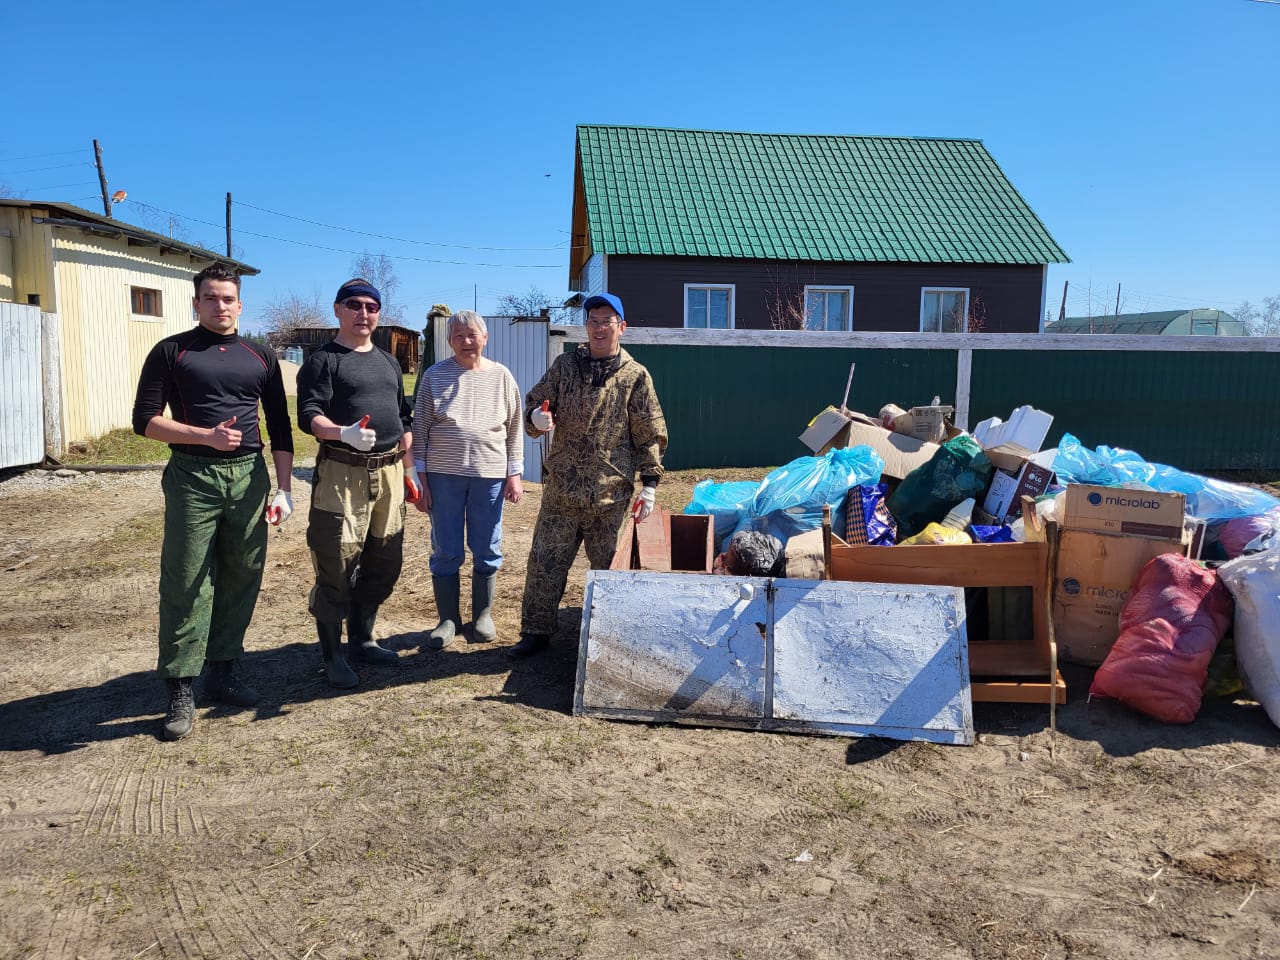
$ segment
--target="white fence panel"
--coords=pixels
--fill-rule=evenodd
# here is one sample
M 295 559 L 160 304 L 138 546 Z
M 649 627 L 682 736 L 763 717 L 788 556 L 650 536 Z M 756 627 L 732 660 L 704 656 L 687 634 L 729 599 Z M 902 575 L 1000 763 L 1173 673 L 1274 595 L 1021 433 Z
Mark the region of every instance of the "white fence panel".
M 41 312 L 39 307 L 0 301 L 0 468 L 40 463 L 44 457 L 44 422 L 42 392 L 41 335 Z

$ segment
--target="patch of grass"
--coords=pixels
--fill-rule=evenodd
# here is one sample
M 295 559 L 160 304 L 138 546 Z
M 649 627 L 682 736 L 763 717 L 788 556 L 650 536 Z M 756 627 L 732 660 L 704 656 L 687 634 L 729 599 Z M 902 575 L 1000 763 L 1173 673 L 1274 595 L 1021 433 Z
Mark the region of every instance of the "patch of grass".
M 88 467 L 95 465 L 136 465 L 162 463 L 169 458 L 169 445 L 136 434 L 130 429 L 118 429 L 90 441 L 76 442 L 62 460 L 69 466 Z M 296 397 L 290 396 L 287 400 L 292 429 L 295 462 L 314 458 L 318 447 L 315 438 L 301 431 L 298 425 Z M 265 434 L 265 418 L 260 412 L 260 421 Z M 269 445 L 266 451 L 269 459 Z

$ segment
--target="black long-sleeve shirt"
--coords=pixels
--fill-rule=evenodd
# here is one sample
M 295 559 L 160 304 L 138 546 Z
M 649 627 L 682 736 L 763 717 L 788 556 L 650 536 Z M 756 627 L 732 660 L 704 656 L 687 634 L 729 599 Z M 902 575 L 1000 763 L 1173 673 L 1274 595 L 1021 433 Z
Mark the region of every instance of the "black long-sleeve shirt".
M 234 428 L 243 433 L 239 449 L 224 452 L 209 446 L 194 444 L 170 444 L 171 449 L 198 456 L 232 458 L 261 450 L 263 446 L 258 413 L 261 400 L 272 450 L 293 453 L 292 429 L 279 365 L 273 353 L 234 334 L 217 334 L 202 326 L 161 340 L 149 353 L 140 376 L 132 417 L 134 432 L 144 437 L 148 423 L 168 406 L 170 418 L 184 424 L 210 429 L 235 416 Z
M 367 351 L 353 351 L 334 340 L 315 350 L 299 372 L 297 381 L 299 426 L 306 432 L 313 434 L 312 423 L 318 414 L 344 427 L 369 414 L 368 428 L 375 431 L 377 438 L 372 452 L 384 452 L 398 445 L 412 424 L 413 410 L 404 394 L 402 374 L 398 361 L 387 352 L 376 346 Z M 344 449 L 352 449 L 335 441 L 336 445 Z

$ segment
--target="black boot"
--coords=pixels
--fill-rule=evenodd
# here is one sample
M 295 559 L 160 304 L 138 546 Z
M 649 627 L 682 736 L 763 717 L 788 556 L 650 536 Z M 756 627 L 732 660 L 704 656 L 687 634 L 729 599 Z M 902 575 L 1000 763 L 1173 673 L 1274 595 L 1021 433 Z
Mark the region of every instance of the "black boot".
M 537 633 L 523 633 L 520 641 L 507 651 L 507 657 L 514 659 L 520 659 L 533 656 L 548 648 L 550 641 L 550 635 Z
M 168 710 L 163 729 L 165 739 L 175 741 L 186 736 L 191 732 L 194 718 L 194 703 L 192 678 L 165 678 L 169 696 Z
M 340 689 L 350 689 L 356 687 L 359 682 L 358 676 L 349 664 L 341 650 L 341 641 L 342 625 L 341 621 L 324 621 L 316 620 L 316 626 L 325 668 L 326 679 L 329 684 Z
M 443 649 L 452 644 L 460 629 L 461 621 L 459 608 L 460 576 L 456 573 L 452 575 L 432 577 L 433 593 L 440 620 L 437 626 L 431 630 L 427 638 L 426 645 L 432 649 Z
M 366 605 L 351 601 L 349 608 L 349 615 L 347 620 L 348 640 L 353 656 L 367 663 L 386 665 L 398 664 L 400 657 L 394 652 L 381 647 L 373 637 L 373 630 L 378 609 L 378 605 Z
M 494 641 L 497 637 L 496 627 L 491 615 L 496 585 L 496 573 L 481 577 L 473 572 L 472 583 L 472 643 L 488 643 Z
M 259 698 L 257 691 L 237 678 L 234 671 L 235 661 L 207 661 L 204 688 L 205 695 L 209 698 L 222 703 L 242 707 L 251 707 L 257 705 Z

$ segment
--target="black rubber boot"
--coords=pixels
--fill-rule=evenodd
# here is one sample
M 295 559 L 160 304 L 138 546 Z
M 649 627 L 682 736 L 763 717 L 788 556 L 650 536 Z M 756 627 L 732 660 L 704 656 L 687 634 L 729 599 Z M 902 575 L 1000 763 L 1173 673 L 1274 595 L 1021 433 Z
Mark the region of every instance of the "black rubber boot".
M 521 640 L 507 651 L 507 657 L 514 659 L 519 659 L 531 657 L 546 649 L 550 642 L 550 636 L 546 634 L 534 633 L 526 633 L 521 636 Z
M 373 631 L 378 609 L 377 605 L 369 606 L 352 601 L 349 607 L 349 615 L 347 620 L 348 640 L 352 655 L 357 659 L 370 664 L 391 665 L 398 664 L 400 658 L 396 653 L 380 646 L 373 637 Z
M 245 684 L 235 676 L 235 661 L 207 661 L 204 682 L 204 691 L 206 696 L 215 701 L 239 707 L 251 707 L 257 705 L 259 698 L 257 691 Z
M 340 689 L 351 689 L 359 684 L 359 677 L 349 664 L 341 650 L 341 641 L 342 625 L 341 621 L 326 622 L 317 620 L 316 626 L 325 668 L 326 679 L 329 684 Z
M 432 649 L 443 649 L 451 645 L 459 632 L 461 626 L 460 609 L 460 577 L 457 573 L 447 576 L 432 576 L 433 591 L 440 621 L 438 625 L 430 631 L 425 645 Z
M 471 643 L 491 643 L 497 638 L 496 627 L 492 619 L 491 612 L 496 586 L 496 573 L 485 576 L 479 576 L 473 573 L 472 584 L 472 615 L 473 619 Z
M 169 696 L 168 710 L 163 729 L 165 739 L 175 741 L 187 736 L 192 730 L 194 715 L 194 702 L 192 678 L 165 678 Z

